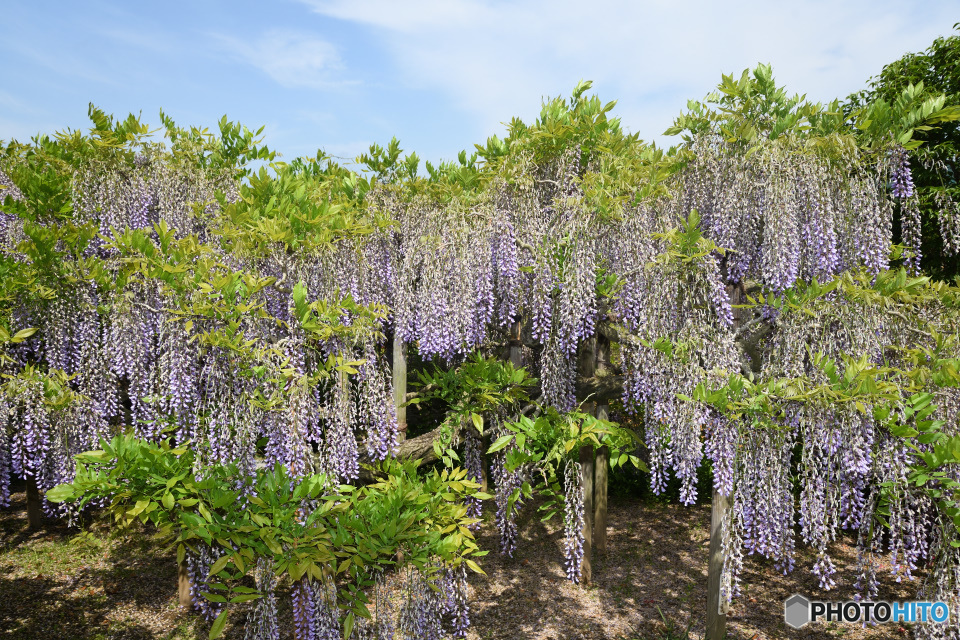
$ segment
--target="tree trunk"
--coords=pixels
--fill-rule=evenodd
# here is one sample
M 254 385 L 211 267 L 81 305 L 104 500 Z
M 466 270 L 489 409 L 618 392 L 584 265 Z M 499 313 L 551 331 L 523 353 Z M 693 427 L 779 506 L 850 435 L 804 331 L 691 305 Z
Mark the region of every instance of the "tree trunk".
M 186 560 L 178 564 L 178 589 L 179 605 L 186 608 L 189 612 L 193 606 L 192 598 L 190 592 L 191 585 Z
M 26 498 L 27 506 L 28 528 L 31 530 L 39 530 L 42 526 L 42 502 L 35 478 L 31 476 L 26 476 Z
M 395 329 L 393 341 L 393 363 L 392 372 L 397 421 L 398 425 L 398 442 L 403 442 L 406 438 L 407 423 L 406 418 L 406 407 L 400 406 L 405 402 L 407 390 L 407 375 L 406 346 L 398 335 Z
M 720 590 L 724 559 L 722 547 L 722 540 L 723 522 L 728 517 L 731 506 L 729 498 L 714 489 L 711 513 L 711 529 L 708 566 L 708 584 L 706 630 L 705 640 L 722 640 L 725 635 L 728 606 L 720 597 Z

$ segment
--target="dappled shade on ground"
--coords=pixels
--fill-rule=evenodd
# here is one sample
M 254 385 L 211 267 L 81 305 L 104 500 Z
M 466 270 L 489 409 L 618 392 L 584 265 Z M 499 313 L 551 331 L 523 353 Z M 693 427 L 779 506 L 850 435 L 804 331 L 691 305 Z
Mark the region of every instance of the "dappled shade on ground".
M 585 589 L 564 580 L 561 522 L 541 523 L 534 505 L 525 505 L 519 518 L 520 538 L 514 559 L 498 556 L 496 529 L 488 518 L 478 535 L 482 548 L 493 550 L 481 563 L 489 576 L 471 575 L 471 640 L 619 640 L 679 638 L 689 626 L 692 639 L 701 637 L 706 596 L 706 563 L 709 534 L 710 507 L 611 500 L 608 552 L 594 561 L 594 584 Z M 96 518 L 81 531 L 47 520 L 45 530 L 31 533 L 27 527 L 25 497 L 20 486 L 9 509 L 0 509 L 0 638 L 71 640 L 190 640 L 206 638 L 208 626 L 196 616 L 178 610 L 175 555 L 144 531 L 110 539 L 108 524 Z M 816 556 L 807 548 L 798 548 L 796 572 L 784 577 L 770 563 L 748 555 L 743 574 L 744 594 L 733 605 L 727 628 L 731 639 L 816 638 L 842 637 L 848 640 L 884 640 L 910 638 L 913 634 L 893 623 L 865 629 L 855 625 L 821 624 L 789 633 L 783 624 L 782 601 L 795 592 L 822 599 L 847 599 L 854 596 L 852 570 L 842 570 L 837 589 L 829 593 L 821 592 L 809 570 Z M 897 584 L 887 573 L 881 575 L 880 599 L 890 600 L 913 599 L 918 582 Z M 855 567 L 854 540 L 844 539 L 831 547 L 840 567 Z M 281 638 L 292 639 L 292 622 L 286 589 L 280 588 Z M 224 638 L 242 638 L 243 605 L 232 616 Z

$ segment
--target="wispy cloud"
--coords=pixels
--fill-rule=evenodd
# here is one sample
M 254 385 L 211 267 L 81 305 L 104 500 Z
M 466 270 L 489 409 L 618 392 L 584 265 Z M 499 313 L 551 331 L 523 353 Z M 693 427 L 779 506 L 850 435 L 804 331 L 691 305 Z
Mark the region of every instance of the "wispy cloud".
M 282 86 L 288 88 L 304 87 L 311 88 L 328 88 L 356 83 L 343 80 L 340 73 L 344 67 L 337 50 L 331 43 L 307 33 L 281 29 L 271 29 L 252 43 L 234 37 L 217 34 L 211 36 L 222 45 L 223 49 L 245 62 L 261 70 Z
M 484 3 L 471 0 L 410 0 L 401 3 L 394 0 L 300 0 L 317 13 L 340 19 L 361 22 L 392 31 L 410 33 L 440 28 L 457 30 L 470 29 L 495 17 L 497 10 Z
M 156 31 L 149 32 L 137 31 L 122 27 L 96 27 L 96 34 L 127 47 L 142 49 L 157 54 L 168 56 L 175 54 L 185 49 L 187 43 L 172 34 Z
M 83 117 L 89 99 L 115 113 L 163 108 L 181 123 L 212 125 L 224 111 L 249 123 L 270 123 L 268 143 L 290 158 L 324 145 L 337 156 L 354 157 L 375 140 L 381 143 L 396 134 L 405 149 L 436 162 L 504 130 L 502 124 L 516 115 L 529 122 L 537 116 L 542 98 L 568 94 L 579 79 L 591 79 L 601 99 L 619 101 L 615 112 L 627 130 L 668 145 L 674 140 L 660 136 L 691 98 L 701 98 L 716 86 L 722 73 L 737 73 L 760 62 L 771 63 L 779 83 L 816 101 L 829 100 L 862 89 L 869 77 L 907 52 L 924 50 L 938 36 L 951 34 L 958 0 L 801 0 L 785 3 L 755 0 L 727 3 L 705 0 L 302 0 L 272 4 L 253 23 L 213 2 L 182 3 L 178 10 L 158 13 L 147 3 L 97 0 L 94 13 L 85 3 L 61 3 L 54 12 L 44 3 L 12 3 L 4 13 L 5 36 L 0 42 L 0 57 L 5 73 L 0 93 L 0 138 L 88 125 Z
M 32 108 L 25 102 L 21 99 L 14 96 L 4 91 L 0 91 L 0 106 L 13 110 L 26 113 L 32 111 Z
M 798 4 L 750 0 L 738 4 L 735 11 L 727 4 L 698 0 L 678 4 L 664 0 L 639 2 L 562 0 L 533 0 L 526 2 L 482 2 L 478 0 L 420 0 L 398 3 L 387 0 L 300 0 L 315 13 L 377 30 L 404 81 L 413 86 L 442 91 L 467 113 L 473 113 L 491 133 L 498 123 L 515 115 L 536 114 L 542 97 L 568 93 L 579 79 L 593 79 L 603 99 L 619 99 L 621 109 L 646 122 L 623 122 L 643 135 L 658 135 L 673 119 L 663 120 L 669 102 L 675 116 L 690 98 L 701 98 L 719 82 L 721 73 L 737 73 L 760 62 L 771 62 L 779 82 L 816 100 L 828 100 L 860 89 L 871 74 L 908 51 L 922 49 L 955 22 L 949 2 L 899 2 L 856 0 L 843 3 L 815 0 Z M 909 16 L 914 11 L 925 14 L 922 24 Z
M 83 80 L 96 85 L 118 86 L 119 82 L 114 78 L 108 75 L 82 56 L 66 56 L 63 51 L 50 47 L 39 47 L 21 40 L 14 41 L 8 40 L 4 47 L 13 52 L 14 56 L 13 64 L 17 66 L 23 66 L 24 62 L 34 64 L 55 75 L 70 81 Z

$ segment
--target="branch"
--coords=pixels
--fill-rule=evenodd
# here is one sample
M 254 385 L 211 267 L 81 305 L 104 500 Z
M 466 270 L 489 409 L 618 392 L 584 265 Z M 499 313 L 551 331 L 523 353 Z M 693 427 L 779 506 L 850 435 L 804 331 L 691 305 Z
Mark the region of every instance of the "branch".
M 404 440 L 400 445 L 395 457 L 399 460 L 416 460 L 417 466 L 437 460 L 433 445 L 434 441 L 438 438 L 442 427 L 438 427 L 431 431 L 414 438 Z M 366 468 L 361 468 L 359 481 L 363 483 L 372 483 L 382 478 Z M 365 451 L 361 454 L 365 456 Z
M 409 401 L 434 390 L 437 388 L 435 384 L 429 384 L 416 391 L 408 392 L 405 396 L 405 401 Z
M 739 327 L 736 331 L 734 335 L 734 340 L 738 341 L 747 333 L 753 330 L 753 328 L 760 324 L 764 322 L 764 319 L 759 316 Z
M 576 382 L 576 394 L 579 399 L 590 397 L 594 401 L 600 402 L 601 401 L 621 398 L 623 394 L 624 384 L 624 375 L 617 375 L 604 374 L 586 378 L 579 378 Z
M 132 301 L 133 305 L 141 307 L 158 314 L 168 314 L 175 317 L 190 317 L 209 320 L 216 320 L 216 318 L 204 315 L 191 313 L 186 313 L 174 308 L 164 309 L 156 309 L 144 303 Z
M 907 329 L 927 338 L 934 340 L 933 336 L 929 333 L 920 329 L 911 326 L 911 321 L 899 312 L 891 309 L 884 309 L 887 313 L 902 320 L 905 324 Z

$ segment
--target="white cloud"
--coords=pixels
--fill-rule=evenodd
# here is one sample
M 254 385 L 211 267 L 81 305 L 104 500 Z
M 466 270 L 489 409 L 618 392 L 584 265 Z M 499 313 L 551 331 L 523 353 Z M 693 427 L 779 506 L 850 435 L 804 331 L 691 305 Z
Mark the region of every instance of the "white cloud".
M 302 0 L 301 1 L 318 13 L 343 20 L 360 22 L 397 32 L 414 33 L 427 29 L 470 29 L 479 22 L 486 22 L 491 16 L 491 10 L 484 3 L 471 0 L 410 0 L 403 2 L 391 0 Z
M 33 108 L 21 99 L 12 95 L 5 91 L 0 91 L 0 107 L 1 107 L 20 112 L 31 112 Z
M 169 33 L 155 30 L 149 32 L 139 31 L 132 31 L 128 28 L 118 27 L 96 27 L 96 34 L 127 47 L 139 49 L 166 56 L 172 56 L 183 50 L 190 43 L 185 43 L 182 39 Z
M 947 35 L 955 19 L 949 3 L 857 0 L 842 3 L 819 0 L 784 3 L 754 0 L 733 5 L 706 0 L 682 3 L 561 0 L 531 0 L 524 2 L 482 2 L 478 0 L 419 0 L 401 3 L 388 0 L 301 0 L 316 13 L 375 29 L 408 86 L 442 91 L 463 110 L 476 116 L 478 128 L 493 133 L 501 129 L 498 123 L 516 115 L 535 116 L 542 97 L 569 93 L 579 79 L 593 79 L 602 99 L 618 99 L 624 125 L 646 137 L 659 136 L 690 98 L 701 98 L 719 82 L 721 73 L 736 73 L 762 62 L 771 62 L 779 83 L 814 100 L 824 101 L 859 90 L 886 63 L 928 46 L 937 35 Z
M 316 88 L 328 88 L 352 83 L 339 79 L 339 73 L 343 67 L 340 57 L 335 47 L 328 42 L 308 34 L 289 30 L 271 29 L 253 43 L 226 36 L 214 34 L 214 38 L 220 42 L 225 49 L 245 62 L 259 68 L 280 85 L 287 88 L 303 87 Z

